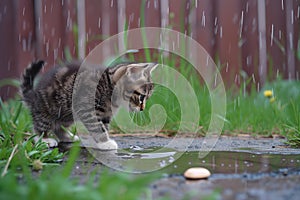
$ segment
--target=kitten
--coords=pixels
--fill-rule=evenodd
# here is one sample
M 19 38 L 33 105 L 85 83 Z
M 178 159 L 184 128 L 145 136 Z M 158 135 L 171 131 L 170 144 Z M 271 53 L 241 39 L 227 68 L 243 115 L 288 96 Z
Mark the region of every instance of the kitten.
M 118 149 L 117 142 L 109 138 L 108 129 L 113 113 L 121 106 L 126 105 L 129 111 L 141 111 L 145 108 L 146 101 L 151 95 L 153 91 L 153 84 L 150 77 L 151 72 L 158 66 L 153 63 L 143 63 L 119 64 L 115 66 L 104 69 L 84 70 L 79 71 L 80 63 L 72 63 L 61 66 L 54 67 L 41 77 L 40 81 L 34 86 L 34 79 L 44 65 L 44 61 L 38 61 L 31 64 L 25 71 L 21 80 L 21 91 L 23 99 L 31 112 L 34 126 L 34 131 L 39 134 L 44 134 L 44 141 L 48 142 L 48 146 L 57 146 L 56 140 L 48 138 L 48 133 L 53 132 L 61 142 L 71 142 L 74 138 L 69 134 L 64 132 L 63 127 L 69 127 L 74 121 L 74 119 L 80 119 L 97 143 L 99 149 Z

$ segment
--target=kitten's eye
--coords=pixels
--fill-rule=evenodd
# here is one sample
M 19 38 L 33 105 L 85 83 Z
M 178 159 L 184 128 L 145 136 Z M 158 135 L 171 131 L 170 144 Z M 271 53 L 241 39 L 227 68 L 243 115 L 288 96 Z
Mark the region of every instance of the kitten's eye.
M 145 99 L 146 95 L 142 95 L 142 93 L 139 97 L 140 102 L 143 103 L 144 99 Z

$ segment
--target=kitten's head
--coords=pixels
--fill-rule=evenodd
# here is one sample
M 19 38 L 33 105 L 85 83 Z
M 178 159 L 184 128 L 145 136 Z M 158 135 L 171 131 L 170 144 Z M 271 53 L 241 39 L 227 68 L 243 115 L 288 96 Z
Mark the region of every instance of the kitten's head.
M 120 66 L 115 71 L 113 75 L 113 81 L 116 85 L 114 94 L 112 100 L 114 101 L 112 102 L 114 106 L 118 107 L 122 105 L 128 108 L 129 111 L 143 111 L 145 107 L 147 99 L 152 95 L 153 89 L 153 84 L 151 78 L 151 73 L 158 65 L 155 63 L 134 63 L 132 64 L 128 64 Z

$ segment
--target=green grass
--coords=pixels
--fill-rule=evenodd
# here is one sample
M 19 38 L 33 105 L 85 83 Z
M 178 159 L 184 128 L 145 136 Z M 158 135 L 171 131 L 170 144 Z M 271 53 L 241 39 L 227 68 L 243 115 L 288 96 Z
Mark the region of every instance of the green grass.
M 300 85 L 299 81 L 289 81 L 279 79 L 265 84 L 258 93 L 255 89 L 247 92 L 244 88 L 255 88 L 250 81 L 246 81 L 245 85 L 242 85 L 238 91 L 230 90 L 227 91 L 227 107 L 226 116 L 224 119 L 224 124 L 223 133 L 234 135 L 243 133 L 247 134 L 264 136 L 279 135 L 286 137 L 296 146 L 300 136 L 299 131 L 300 121 L 299 116 L 300 110 L 299 106 L 300 98 Z M 168 59 L 162 60 L 160 55 L 154 55 L 152 60 L 158 60 L 159 63 L 163 63 L 174 68 L 187 79 L 195 92 L 200 110 L 200 118 L 199 123 L 195 125 L 203 128 L 199 132 L 200 135 L 205 135 L 210 123 L 211 109 L 210 95 L 208 90 L 200 76 L 198 76 L 196 71 L 183 59 L 178 60 L 170 55 Z M 168 116 L 161 132 L 171 133 L 175 134 L 178 129 L 180 122 L 185 119 L 181 119 L 182 115 L 179 102 L 176 96 L 168 88 L 157 85 L 152 96 L 147 102 L 147 106 L 144 112 L 139 113 L 132 115 L 133 121 L 142 126 L 146 126 L 150 123 L 149 110 L 153 105 L 158 104 L 162 105 Z M 264 96 L 264 90 L 272 90 L 275 101 Z M 122 130 L 122 127 L 118 127 L 114 121 L 112 126 L 117 130 Z M 187 94 L 185 103 L 190 104 L 189 94 Z M 170 79 L 175 78 L 166 76 L 165 79 Z M 181 87 L 180 83 L 175 87 Z
M 79 152 L 78 146 L 74 146 L 71 150 L 68 160 L 64 167 L 48 168 L 44 169 L 37 177 L 32 176 L 31 172 L 27 164 L 20 165 L 23 171 L 22 175 L 16 171 L 11 171 L 0 179 L 0 199 L 12 200 L 17 199 L 31 200 L 34 199 L 56 199 L 60 200 L 79 199 L 97 200 L 116 199 L 128 200 L 141 199 L 151 199 L 151 194 L 148 188 L 150 182 L 154 180 L 155 176 L 134 176 L 127 174 L 112 172 L 107 171 L 109 170 L 102 170 L 100 178 L 96 178 L 96 171 L 90 175 L 85 183 L 79 183 L 80 179 L 70 176 Z
M 2 175 L 5 175 L 10 166 L 17 168 L 22 162 L 26 162 L 26 163 L 34 168 L 41 168 L 46 165 L 50 165 L 57 164 L 62 160 L 63 154 L 59 152 L 57 148 L 49 150 L 48 145 L 40 140 L 38 142 L 34 143 L 33 139 L 36 135 L 31 135 L 32 125 L 31 118 L 27 108 L 24 107 L 21 101 L 11 100 L 5 103 L 0 99 L 0 164 L 0 168 L 2 171 Z

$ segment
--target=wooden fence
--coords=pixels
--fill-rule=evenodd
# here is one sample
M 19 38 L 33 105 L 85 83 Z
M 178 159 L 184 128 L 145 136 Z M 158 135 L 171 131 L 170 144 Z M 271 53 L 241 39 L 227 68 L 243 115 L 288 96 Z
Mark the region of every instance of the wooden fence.
M 7 78 L 18 78 L 23 70 L 31 61 L 41 58 L 45 59 L 50 65 L 66 58 L 66 52 L 75 57 L 83 57 L 98 44 L 106 38 L 124 30 L 125 25 L 130 29 L 141 27 L 141 16 L 144 20 L 144 26 L 159 27 L 166 27 L 183 32 L 197 41 L 203 46 L 221 67 L 223 77 L 227 83 L 239 85 L 244 78 L 240 76 L 242 71 L 258 83 L 264 83 L 267 78 L 275 78 L 280 75 L 284 78 L 299 80 L 300 63 L 300 41 L 299 37 L 300 13 L 300 0 L 0 0 L 0 60 L 1 72 L 0 79 Z M 12 96 L 17 90 L 9 87 L 0 88 L 1 98 L 5 99 Z

